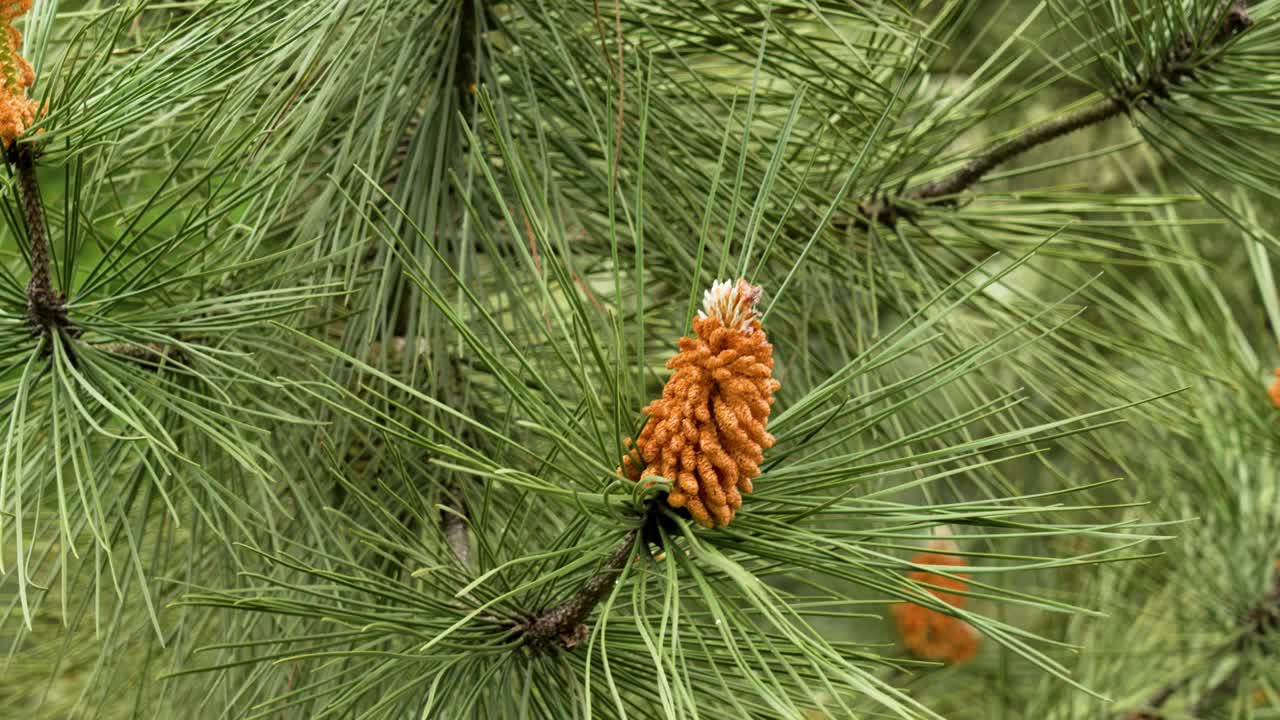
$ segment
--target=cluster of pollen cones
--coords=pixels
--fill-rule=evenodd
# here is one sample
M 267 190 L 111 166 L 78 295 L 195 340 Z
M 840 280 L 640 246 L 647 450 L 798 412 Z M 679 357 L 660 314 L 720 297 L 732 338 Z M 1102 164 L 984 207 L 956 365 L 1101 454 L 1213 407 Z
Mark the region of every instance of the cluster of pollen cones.
M 667 501 L 671 507 L 685 507 L 694 520 L 706 527 L 728 526 L 742 502 L 742 494 L 752 492 L 752 479 L 759 475 L 764 451 L 775 443 L 766 426 L 779 382 L 772 378 L 772 349 L 761 326 L 756 306 L 762 291 L 744 280 L 716 282 L 705 294 L 703 309 L 693 321 L 694 336 L 679 339 L 679 352 L 666 364 L 673 372 L 659 397 L 643 409 L 649 419 L 623 461 L 623 470 L 633 481 L 657 475 L 673 482 Z
M 920 658 L 948 663 L 958 663 L 972 658 L 977 650 L 981 635 L 970 625 L 961 619 L 912 603 L 897 603 L 891 610 L 899 632 L 906 648 Z M 924 571 L 910 571 L 907 576 L 915 582 L 935 586 L 927 591 L 952 607 L 963 607 L 966 597 L 954 593 L 964 591 L 968 586 L 963 580 L 967 575 L 953 573 L 951 577 Z M 917 553 L 910 559 L 915 565 L 960 566 L 966 564 L 963 559 L 946 553 L 955 551 L 956 545 L 948 539 L 935 539 L 930 543 L 928 552 Z
M 0 42 L 0 72 L 4 73 L 0 81 L 0 139 L 6 147 L 34 122 L 38 108 L 37 102 L 27 97 L 27 89 L 34 83 L 34 73 L 31 66 L 19 53 L 23 35 L 11 25 L 14 19 L 24 14 L 31 8 L 32 0 L 0 0 L 0 25 L 5 35 Z

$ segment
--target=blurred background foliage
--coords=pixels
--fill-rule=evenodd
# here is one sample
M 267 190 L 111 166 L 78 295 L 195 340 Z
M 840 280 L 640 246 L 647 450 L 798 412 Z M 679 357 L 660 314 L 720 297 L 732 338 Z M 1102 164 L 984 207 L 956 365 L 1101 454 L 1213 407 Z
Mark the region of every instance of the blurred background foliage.
M 462 0 L 111 3 L 38 1 L 22 27 L 50 113 L 44 124 L 41 182 L 52 228 L 66 238 L 62 285 L 112 289 L 106 301 L 146 317 L 158 307 L 233 296 L 237 320 L 189 341 L 188 353 L 226 360 L 236 399 L 203 417 L 244 431 L 224 437 L 192 430 L 183 451 L 214 478 L 162 508 L 185 481 L 147 483 L 134 460 L 116 459 L 84 477 L 123 497 L 119 522 L 89 561 L 55 560 L 67 539 L 46 526 L 31 612 L 14 572 L 4 575 L 0 717 L 317 717 L 322 687 L 366 671 L 348 656 L 270 663 L 300 651 L 281 638 L 315 636 L 359 601 L 306 605 L 304 588 L 405 583 L 428 596 L 481 575 L 447 560 L 448 544 L 416 522 L 414 509 L 483 506 L 524 526 L 473 531 L 496 545 L 488 572 L 532 549 L 568 548 L 599 529 L 546 499 L 574 481 L 598 497 L 644 402 L 660 392 L 665 362 L 709 282 L 740 273 L 761 284 L 792 424 L 741 525 L 782 515 L 789 497 L 765 481 L 802 483 L 824 458 L 873 457 L 886 468 L 814 490 L 895 503 L 886 517 L 815 519 L 807 541 L 839 536 L 895 558 L 862 557 L 820 588 L 854 610 L 811 609 L 806 621 L 880 681 L 946 718 L 1134 718 L 1167 689 L 1154 717 L 1280 717 L 1280 676 L 1271 638 L 1247 620 L 1272 590 L 1280 549 L 1277 411 L 1266 392 L 1279 361 L 1275 196 L 1280 41 L 1275 2 L 1248 3 L 1253 25 L 1179 90 L 1032 148 L 964 189 L 956 203 L 910 202 L 909 193 L 1002 141 L 1103 98 L 1116 78 L 1142 73 L 1190 27 L 1209 27 L 1226 6 L 1218 2 L 978 0 L 883 3 L 805 2 L 486 2 Z M 911 663 L 889 618 L 886 583 L 939 522 L 970 538 L 971 565 L 992 570 L 965 609 L 1044 639 L 1031 653 L 984 636 L 976 659 L 952 666 Z M 330 713 L 343 717 L 413 717 L 422 699 L 378 710 L 381 690 L 427 684 L 428 672 L 411 664 L 374 674 Z M 536 454 L 568 437 L 606 456 L 547 455 L 519 493 L 502 494 L 501 470 L 521 441 Z M 167 288 L 179 265 L 155 269 L 156 286 L 98 269 L 147 251 L 185 260 L 197 275 Z M 803 597 L 823 574 L 810 566 L 779 572 L 765 556 L 749 567 L 787 597 Z M 0 260 L 18 293 L 28 274 L 13 194 Z M 6 338 L 0 386 L 11 403 L 31 349 Z M 602 414 L 552 439 L 529 424 L 593 412 L 586 387 L 600 387 Z M 1069 489 L 1079 493 L 1038 499 L 1025 524 L 993 520 L 1000 501 Z M 882 713 L 878 698 L 825 707 L 820 696 L 805 713 L 815 718 Z M 523 671 L 462 668 L 457 681 L 519 686 Z M 903 196 L 909 219 L 867 223 L 865 206 Z M 472 715 L 498 717 L 516 699 L 470 700 Z M 265 448 L 261 468 L 227 453 L 240 441 Z M 919 376 L 930 390 L 903 402 L 886 392 Z M 719 547 L 734 558 L 751 557 L 751 540 L 734 536 Z M 524 705 L 531 716 L 554 716 L 554 695 Z M 101 340 L 139 340 L 126 317 Z M 408 654 L 391 631 L 368 647 Z M 582 508 L 607 519 L 606 500 L 587 498 Z M 485 492 L 460 489 L 490 472 Z M 35 504 L 57 513 L 52 490 Z M 440 628 L 456 619 L 441 600 Z M 575 586 L 547 583 L 541 597 Z

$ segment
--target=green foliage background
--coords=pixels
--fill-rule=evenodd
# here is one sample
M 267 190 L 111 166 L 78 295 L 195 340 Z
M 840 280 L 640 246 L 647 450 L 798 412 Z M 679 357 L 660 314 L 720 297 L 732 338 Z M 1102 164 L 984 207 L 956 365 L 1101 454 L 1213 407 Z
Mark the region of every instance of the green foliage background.
M 1279 361 L 1280 294 L 1275 282 L 1280 4 L 1248 3 L 1252 26 L 1227 42 L 1212 41 L 1226 3 L 1207 0 L 587 3 L 552 0 L 329 0 L 125 2 L 39 0 L 20 25 L 49 113 L 34 134 L 57 278 L 78 334 L 40 339 L 26 326 L 27 230 L 10 177 L 0 258 L 0 388 L 4 413 L 0 717 L 1054 717 L 1280 717 L 1275 634 L 1249 618 L 1280 611 L 1273 571 L 1280 554 L 1277 411 L 1265 392 Z M 670 520 L 666 560 L 634 562 L 588 620 L 589 643 L 532 657 L 511 625 L 570 596 L 589 579 L 653 499 L 619 482 L 613 470 L 666 376 L 665 365 L 710 281 L 738 275 L 759 283 L 783 387 L 770 427 L 780 441 L 733 527 L 708 532 Z M 973 581 L 964 613 L 985 638 L 975 660 L 947 668 L 911 659 L 888 621 L 888 603 L 921 595 L 903 575 L 937 525 L 956 532 Z M 1121 78 L 1178 78 L 1162 93 L 1135 94 L 1125 112 L 1031 148 L 942 204 L 909 195 L 1005 140 L 1117 94 Z M 867 223 L 862 208 L 898 197 L 902 220 Z M 461 521 L 470 555 L 461 559 L 448 528 Z M 1179 76 L 1160 62 L 1176 55 L 1193 71 Z

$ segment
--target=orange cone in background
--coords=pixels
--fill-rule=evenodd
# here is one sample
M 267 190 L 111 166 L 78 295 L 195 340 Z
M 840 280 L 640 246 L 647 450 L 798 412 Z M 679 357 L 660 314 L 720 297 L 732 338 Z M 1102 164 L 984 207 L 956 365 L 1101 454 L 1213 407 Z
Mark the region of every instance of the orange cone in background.
M 671 507 L 685 507 L 696 522 L 706 527 L 726 527 L 742 503 L 742 495 L 752 492 L 751 480 L 759 474 L 764 451 L 776 442 L 765 429 L 779 381 L 772 379 L 772 348 L 761 325 L 756 306 L 763 290 L 742 280 L 717 282 L 705 293 L 703 309 L 693 321 L 694 336 L 679 339 L 679 352 L 666 365 L 674 371 L 664 387 L 662 395 L 643 409 L 649 418 L 624 461 L 622 470 L 635 481 L 647 476 L 660 476 L 673 482 L 667 501 Z
M 970 624 L 960 619 L 914 603 L 895 603 L 891 609 L 898 631 L 907 649 L 920 658 L 952 664 L 963 662 L 975 656 L 981 636 Z M 962 580 L 968 575 L 952 573 L 952 577 L 915 569 L 906 575 L 913 581 L 934 586 L 926 590 L 948 605 L 961 608 L 966 600 L 965 596 L 946 591 L 964 591 L 968 585 Z M 963 566 L 967 562 L 961 558 L 946 553 L 957 549 L 954 542 L 945 538 L 930 541 L 929 551 L 916 553 L 911 559 L 912 563 L 922 565 Z

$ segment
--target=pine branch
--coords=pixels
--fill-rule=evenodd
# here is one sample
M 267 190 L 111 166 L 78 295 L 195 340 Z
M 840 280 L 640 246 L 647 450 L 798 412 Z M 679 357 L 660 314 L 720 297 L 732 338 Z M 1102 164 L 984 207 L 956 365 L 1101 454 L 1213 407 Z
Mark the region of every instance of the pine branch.
M 8 150 L 6 158 L 15 176 L 19 199 L 28 236 L 32 274 L 26 288 L 26 300 L 27 320 L 33 335 L 45 336 L 53 332 L 61 332 L 74 339 L 81 334 L 69 321 L 66 310 L 66 296 L 53 288 L 51 262 L 45 213 L 36 170 L 36 151 L 30 143 L 13 143 Z M 132 359 L 148 369 L 157 369 L 165 359 L 177 359 L 181 354 L 181 350 L 154 344 L 107 343 L 96 347 L 100 350 Z
M 478 51 L 474 39 L 485 32 L 491 8 L 480 0 L 464 0 L 460 9 L 456 70 L 455 89 L 462 115 L 469 117 L 474 106 L 476 90 L 475 86 L 479 81 L 484 58 Z
M 17 181 L 17 189 L 28 236 L 32 274 L 26 289 L 28 322 L 34 335 L 45 336 L 51 332 L 69 327 L 65 307 L 65 297 L 53 289 L 51 277 L 51 263 L 44 212 L 35 166 L 35 150 L 30 143 L 13 143 L 7 152 L 7 159 Z
M 1242 680 L 1247 666 L 1240 657 L 1260 638 L 1270 635 L 1280 630 L 1280 566 L 1274 572 L 1271 588 L 1248 609 L 1239 622 L 1239 634 L 1228 643 L 1211 654 L 1210 660 L 1222 656 L 1237 656 L 1236 665 L 1226 677 L 1211 686 L 1192 704 L 1190 717 L 1197 718 L 1203 717 L 1232 696 Z M 1190 673 L 1167 683 L 1157 690 L 1140 708 L 1125 715 L 1125 720 L 1160 720 L 1165 717 L 1161 710 L 1172 697 L 1189 685 L 1194 678 L 1194 673 Z
M 1280 567 L 1274 573 L 1272 587 L 1246 614 L 1242 620 L 1245 631 L 1235 643 L 1234 650 L 1237 655 L 1243 653 L 1252 641 L 1280 630 Z M 1202 717 L 1234 694 L 1244 676 L 1246 665 L 1243 661 L 1237 663 L 1229 675 L 1208 689 L 1192 706 L 1192 717 Z
M 145 369 L 158 371 L 168 360 L 179 361 L 185 360 L 185 354 L 180 348 L 154 343 L 139 344 L 135 343 L 118 342 L 95 345 L 96 349 L 129 359 Z
M 947 177 L 927 184 L 908 195 L 909 199 L 926 202 L 937 201 L 963 191 L 979 181 L 988 173 L 1000 165 L 1036 147 L 1089 126 L 1103 122 L 1123 112 L 1137 94 L 1136 90 L 1131 98 L 1114 97 L 1107 99 L 1058 119 L 1033 127 L 1017 136 L 998 145 L 985 154 L 975 158 Z
M 541 612 L 518 628 L 526 644 L 537 653 L 556 647 L 567 649 L 573 649 L 586 638 L 587 630 L 584 622 L 598 604 L 611 592 L 621 571 L 630 557 L 640 530 L 630 530 L 600 568 L 571 598 L 556 606 Z
M 471 548 L 468 524 L 468 516 L 464 499 L 460 489 L 455 484 L 451 483 L 445 486 L 444 491 L 449 497 L 448 506 L 440 511 L 440 522 L 442 531 L 450 548 L 461 564 L 465 567 L 469 567 L 471 563 Z
M 1197 57 L 1197 45 L 1192 37 L 1184 36 L 1174 43 L 1167 58 L 1153 67 L 1149 75 L 1119 86 L 1114 95 L 1066 116 L 1034 126 L 974 158 L 946 177 L 926 184 L 900 197 L 876 196 L 859 203 L 859 211 L 863 218 L 892 226 L 899 217 L 910 215 L 912 210 L 899 206 L 900 201 L 925 205 L 954 205 L 956 195 L 968 189 L 1000 165 L 1035 148 L 1084 128 L 1099 124 L 1128 111 L 1137 103 L 1169 98 L 1175 88 L 1195 76 L 1197 62 L 1204 59 L 1203 54 L 1215 50 L 1252 25 L 1244 0 L 1231 0 L 1216 24 L 1217 31 Z

